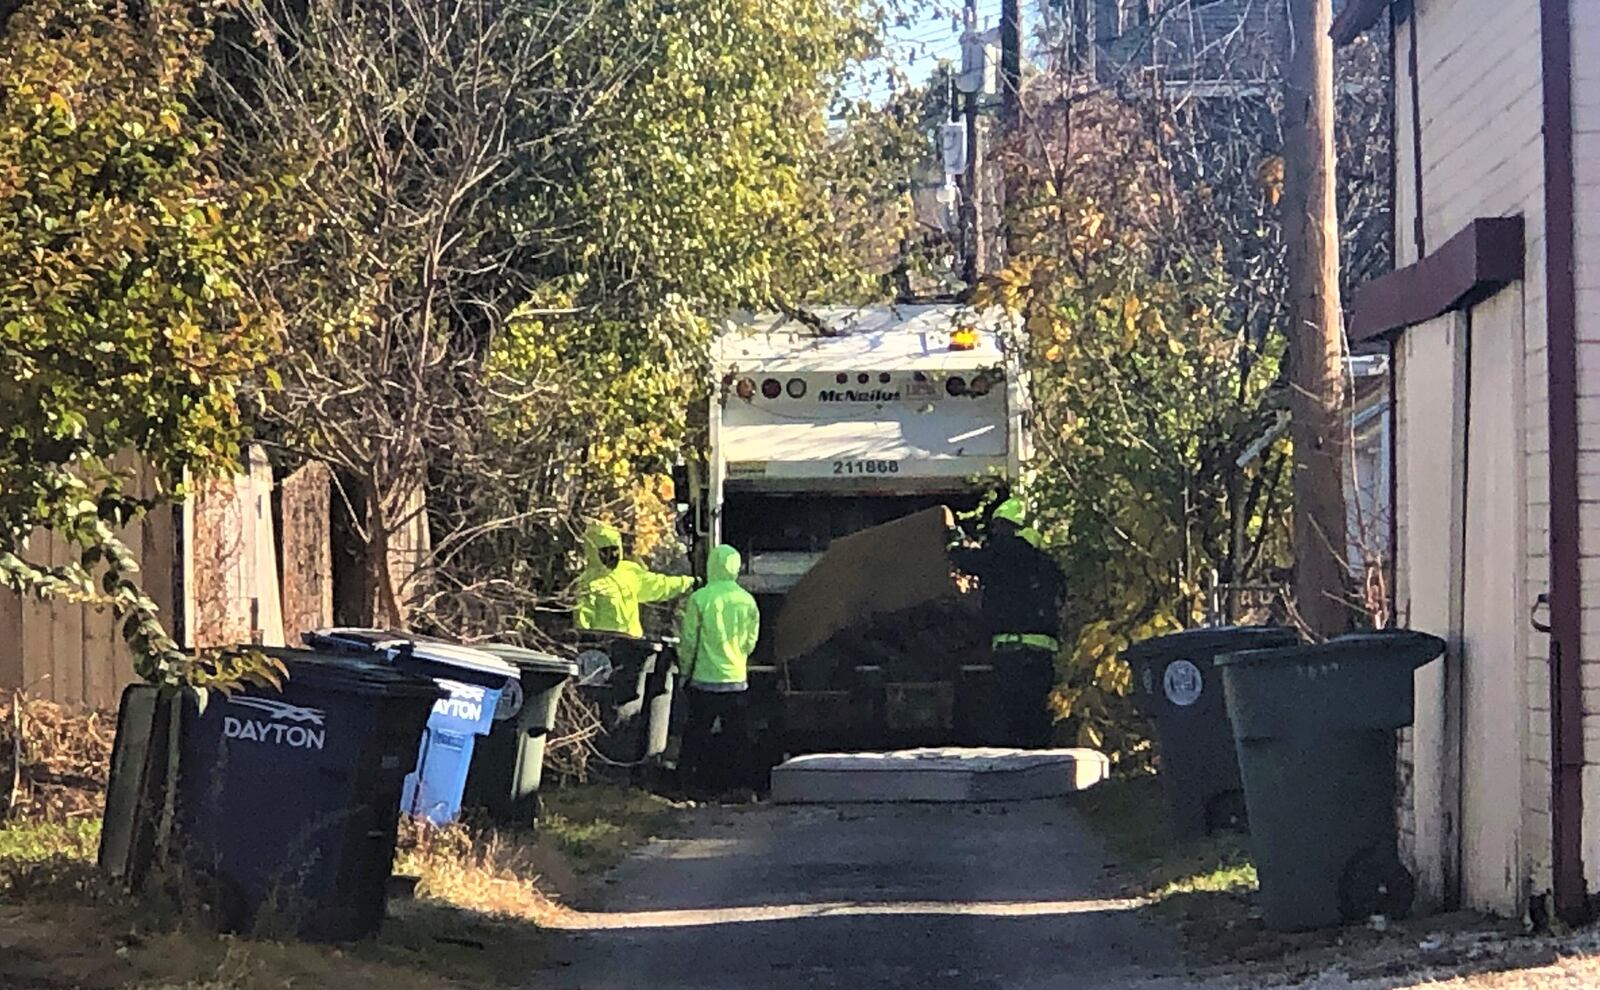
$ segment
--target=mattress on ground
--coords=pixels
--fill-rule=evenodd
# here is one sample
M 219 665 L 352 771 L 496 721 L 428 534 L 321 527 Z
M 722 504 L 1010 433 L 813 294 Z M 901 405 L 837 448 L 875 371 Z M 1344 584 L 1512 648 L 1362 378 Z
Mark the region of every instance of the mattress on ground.
M 1109 760 L 1104 754 L 1088 749 L 1026 750 L 939 748 L 901 751 L 798 756 L 773 769 L 772 798 L 780 803 L 940 802 L 979 802 L 1033 800 L 1058 797 L 1089 788 L 1109 776 Z

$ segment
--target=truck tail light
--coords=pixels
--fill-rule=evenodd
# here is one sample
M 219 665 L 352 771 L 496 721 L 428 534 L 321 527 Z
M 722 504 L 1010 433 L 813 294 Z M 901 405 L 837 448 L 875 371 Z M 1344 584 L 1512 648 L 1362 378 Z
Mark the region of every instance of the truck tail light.
M 753 380 L 749 378 L 744 378 L 739 380 L 735 387 L 735 391 L 739 398 L 748 401 L 752 399 L 755 393 L 755 384 Z
M 992 381 L 985 375 L 978 375 L 971 382 L 968 390 L 970 395 L 977 397 L 985 395 L 989 393 L 992 387 Z
M 807 384 L 802 378 L 792 378 L 787 382 L 786 389 L 788 395 L 794 399 L 799 399 L 804 397 L 807 391 Z
M 761 388 L 763 396 L 768 399 L 776 399 L 782 394 L 783 388 L 779 381 L 774 378 L 768 378 L 763 381 Z
M 952 376 L 946 380 L 946 391 L 951 396 L 960 396 L 967 393 L 968 386 L 966 380 L 959 376 Z

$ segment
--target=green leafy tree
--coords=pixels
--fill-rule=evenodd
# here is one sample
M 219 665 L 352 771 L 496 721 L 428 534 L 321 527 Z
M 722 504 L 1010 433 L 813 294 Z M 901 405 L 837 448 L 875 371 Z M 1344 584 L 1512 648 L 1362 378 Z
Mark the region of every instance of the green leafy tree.
M 585 516 L 632 516 L 640 476 L 663 469 L 681 450 L 713 320 L 735 306 L 798 306 L 823 293 L 866 294 L 880 275 L 853 243 L 856 231 L 883 228 L 883 208 L 904 190 L 868 175 L 890 159 L 856 128 L 828 121 L 839 80 L 873 46 L 879 15 L 848 0 L 702 0 L 670 5 L 651 0 L 477 0 L 364 2 L 346 8 L 244 0 L 214 59 L 210 100 L 240 148 L 240 178 L 263 171 L 295 174 L 298 194 L 271 213 L 278 252 L 250 272 L 249 285 L 285 311 L 290 345 L 280 387 L 265 392 L 262 431 L 291 451 L 338 467 L 372 596 L 373 619 L 425 622 L 457 630 L 526 628 L 531 611 L 560 597 L 570 577 L 569 550 Z M 388 543 L 418 510 L 414 493 L 425 489 L 433 546 L 417 575 L 395 575 Z
M 1219 240 L 1194 235 L 1183 219 L 1194 191 L 1180 188 L 1138 109 L 1114 98 L 1071 99 L 1034 111 L 1043 132 L 1063 136 L 1037 145 L 1042 153 L 1020 157 L 1008 178 L 1017 208 L 1011 224 L 1012 263 L 993 278 L 986 294 L 1023 316 L 1039 460 L 1027 489 L 1051 548 L 1061 560 L 1070 580 L 1058 709 L 1076 728 L 1079 742 L 1137 759 L 1147 751 L 1127 698 L 1133 685 L 1120 653 L 1133 641 L 1192 625 L 1203 617 L 1203 589 L 1210 573 L 1231 567 L 1236 578 L 1283 563 L 1282 450 L 1240 466 L 1240 456 L 1274 424 L 1281 343 L 1276 336 L 1259 337 L 1232 317 L 1226 248 Z
M 1139 762 L 1150 752 L 1129 701 L 1131 674 L 1119 655 L 1130 643 L 1202 621 L 1213 575 L 1224 584 L 1281 587 L 1294 559 L 1288 532 L 1290 443 L 1283 437 L 1286 284 L 1279 207 L 1282 178 L 1280 106 L 1269 86 L 1203 100 L 1169 99 L 1156 77 L 1114 93 L 1085 88 L 1070 71 L 1040 80 L 1029 95 L 1024 125 L 1000 151 L 1013 199 L 1011 264 L 994 278 L 986 294 L 1024 315 L 1040 457 L 1028 489 L 1042 512 L 1041 527 L 1070 576 L 1058 706 L 1083 741 Z M 1386 134 L 1383 70 L 1374 50 L 1357 48 L 1345 53 L 1341 106 L 1343 249 L 1351 272 L 1371 273 L 1387 264 L 1386 164 L 1375 136 Z M 1224 616 L 1258 619 L 1223 598 Z M 1271 52 L 1236 64 L 1274 65 Z M 1292 611 L 1280 601 L 1271 617 L 1285 620 Z M 1245 38 L 1239 44 L 1258 46 L 1271 39 Z
M 168 497 L 185 468 L 203 476 L 237 462 L 242 423 L 236 383 L 268 358 L 276 339 L 274 321 L 241 287 L 237 267 L 256 247 L 253 226 L 217 173 L 224 146 L 216 129 L 190 102 L 209 34 L 204 9 L 190 3 L 156 0 L 133 7 L 79 0 L 29 0 L 11 11 L 0 34 L 0 369 L 0 583 L 16 591 L 114 605 L 146 677 L 175 674 L 185 663 L 138 583 L 136 563 L 115 531 Z M 54 531 L 82 551 L 78 562 L 49 567 L 30 557 L 29 539 L 39 529 Z M 153 469 L 162 486 L 154 500 L 128 494 L 133 470 L 125 453 Z M 259 201 L 274 192 L 262 182 L 252 193 Z

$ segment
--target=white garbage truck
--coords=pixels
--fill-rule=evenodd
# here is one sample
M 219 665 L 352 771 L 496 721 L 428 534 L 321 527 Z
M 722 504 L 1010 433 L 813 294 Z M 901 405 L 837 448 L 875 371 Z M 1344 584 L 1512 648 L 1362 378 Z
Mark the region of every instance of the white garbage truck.
M 802 315 L 744 314 L 727 319 L 714 342 L 708 442 L 703 462 L 694 466 L 690 523 L 700 552 L 719 541 L 734 546 L 746 562 L 742 581 L 762 607 L 763 635 L 755 662 L 762 667 L 774 663 L 774 635 L 784 599 L 836 540 L 940 506 L 962 513 L 975 507 L 985 493 L 1017 480 L 1030 454 L 1027 392 L 1013 325 L 1005 315 L 951 303 L 816 308 Z

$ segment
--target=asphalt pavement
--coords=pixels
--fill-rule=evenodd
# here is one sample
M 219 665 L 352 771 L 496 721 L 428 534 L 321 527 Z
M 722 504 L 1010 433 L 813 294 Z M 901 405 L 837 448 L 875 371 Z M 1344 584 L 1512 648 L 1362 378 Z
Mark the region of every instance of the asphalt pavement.
M 592 900 L 568 918 L 557 970 L 543 973 L 533 986 L 545 990 L 793 990 L 801 988 L 963 990 L 1173 990 L 1198 985 L 1184 977 L 1174 934 L 1152 924 L 1136 903 L 1117 898 L 1103 847 L 1063 801 L 987 805 L 761 806 L 739 809 L 703 809 L 692 814 L 681 837 L 652 843 L 612 873 Z

